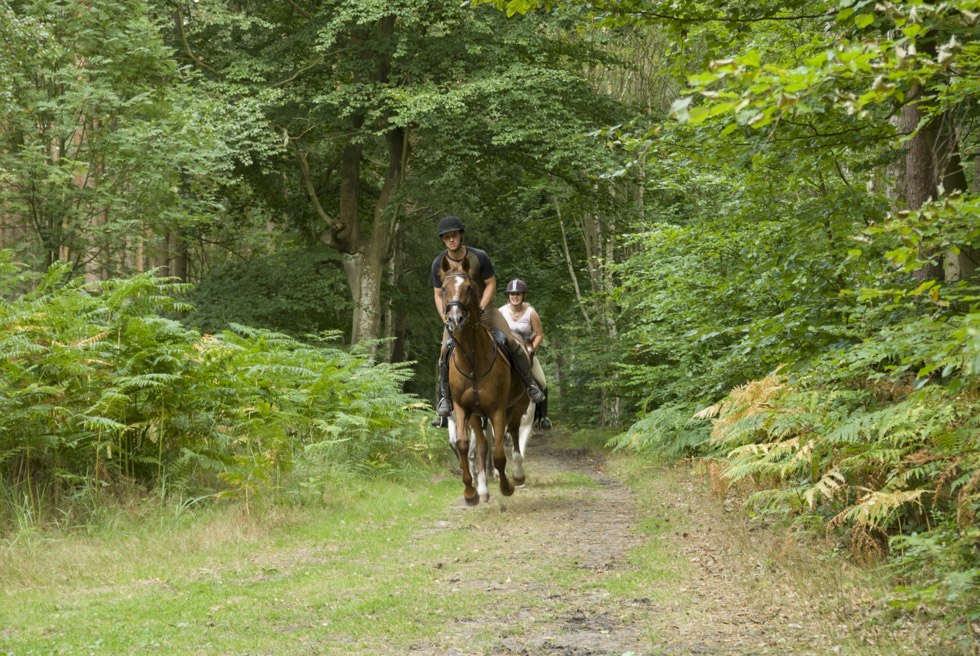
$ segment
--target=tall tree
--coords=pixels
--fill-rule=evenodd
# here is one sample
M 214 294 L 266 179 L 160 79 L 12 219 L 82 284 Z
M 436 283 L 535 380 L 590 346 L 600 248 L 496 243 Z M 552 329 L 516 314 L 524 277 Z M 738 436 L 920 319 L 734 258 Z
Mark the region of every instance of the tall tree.
M 211 206 L 207 186 L 227 173 L 226 152 L 215 137 L 215 128 L 206 117 L 210 100 L 195 96 L 182 82 L 171 51 L 165 46 L 150 7 L 142 0 L 79 3 L 55 0 L 4 3 L 0 8 L 0 39 L 4 44 L 1 65 L 7 110 L 0 119 L 0 218 L 6 232 L 26 247 L 26 256 L 48 265 L 61 259 L 97 278 L 143 269 L 156 252 L 166 263 L 167 236 L 179 223 L 191 224 Z M 180 192 L 188 183 L 198 187 L 194 197 Z
M 227 97 L 258 98 L 272 136 L 286 146 L 272 165 L 282 167 L 287 210 L 311 243 L 323 243 L 344 254 L 344 266 L 354 306 L 352 342 L 367 342 L 394 333 L 393 320 L 385 324 L 383 284 L 405 226 L 447 212 L 480 207 L 495 192 L 486 181 L 492 167 L 555 169 L 582 165 L 585 150 L 574 136 L 597 124 L 591 117 L 603 111 L 602 105 L 575 97 L 585 90 L 575 59 L 551 42 L 545 18 L 506 23 L 498 13 L 435 0 L 294 3 L 264 6 L 211 0 L 180 5 L 175 23 L 187 58 Z M 589 107 L 584 117 L 574 110 Z

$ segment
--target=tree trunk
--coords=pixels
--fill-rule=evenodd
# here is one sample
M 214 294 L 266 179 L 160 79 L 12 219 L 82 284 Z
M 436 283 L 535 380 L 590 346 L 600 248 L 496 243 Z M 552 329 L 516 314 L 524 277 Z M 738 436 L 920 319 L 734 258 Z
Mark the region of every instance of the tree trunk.
M 906 172 L 907 198 L 909 209 L 916 212 L 929 200 L 937 197 L 937 167 L 935 153 L 938 130 L 937 121 L 932 120 L 922 125 L 924 115 L 918 103 L 922 90 L 916 87 L 910 93 L 910 101 L 903 109 L 903 121 L 906 132 L 914 133 L 905 156 Z M 919 281 L 943 279 L 941 255 L 920 250 L 920 259 L 934 259 L 931 263 L 924 265 L 913 274 Z
M 940 132 L 936 155 L 942 174 L 942 192 L 948 194 L 967 191 L 968 185 L 960 153 L 958 134 L 951 115 L 948 111 L 944 116 L 943 127 Z M 945 281 L 954 282 L 971 276 L 976 269 L 978 253 L 975 248 L 976 244 L 958 244 L 958 252 L 951 249 L 944 253 L 943 261 Z
M 170 235 L 171 242 L 172 266 L 171 264 L 169 275 L 179 278 L 181 282 L 188 282 L 188 245 L 185 237 L 180 230 L 173 230 Z
M 583 316 L 587 328 L 591 333 L 592 327 L 592 321 L 586 306 L 585 300 L 582 295 L 577 274 L 576 273 L 574 263 L 571 256 L 566 233 L 564 221 L 561 214 L 560 205 L 557 198 L 553 199 L 558 219 L 562 240 L 563 251 L 570 278 L 572 282 L 576 298 L 577 304 Z
M 614 284 L 611 265 L 615 259 L 615 242 L 612 236 L 615 231 L 609 220 L 603 219 L 597 210 L 591 209 L 583 213 L 580 226 L 586 258 L 593 310 L 591 314 L 594 320 L 590 331 L 595 339 L 610 343 L 614 343 L 618 335 L 614 314 L 610 305 L 610 297 Z M 621 405 L 620 400 L 611 387 L 605 386 L 601 389 L 599 415 L 600 425 L 606 426 L 617 425 L 621 419 Z M 595 191 L 597 199 L 603 190 L 596 185 Z
M 386 264 L 392 256 L 398 227 L 398 213 L 394 202 L 401 184 L 404 167 L 407 157 L 407 141 L 405 132 L 401 127 L 389 131 L 385 136 L 388 164 L 384 180 L 374 210 L 373 223 L 370 235 L 362 238 L 363 248 L 345 260 L 345 270 L 355 303 L 352 331 L 352 343 L 371 342 L 381 338 L 381 320 L 383 311 L 382 286 Z

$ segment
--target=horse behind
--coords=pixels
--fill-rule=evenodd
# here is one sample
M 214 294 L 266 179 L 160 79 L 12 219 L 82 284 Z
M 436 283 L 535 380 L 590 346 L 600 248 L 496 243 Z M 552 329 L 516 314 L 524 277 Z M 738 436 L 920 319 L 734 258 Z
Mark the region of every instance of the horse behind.
M 489 328 L 482 323 L 479 305 L 478 288 L 473 280 L 467 258 L 456 264 L 444 257 L 441 272 L 443 299 L 448 330 L 455 342 L 449 369 L 449 381 L 455 421 L 455 448 L 460 461 L 466 503 L 472 505 L 489 499 L 486 468 L 488 444 L 480 419 L 482 415 L 488 419 L 493 435 L 493 465 L 497 472 L 501 494 L 511 496 L 515 488 L 506 475 L 505 436 L 510 432 L 516 453 L 520 453 L 519 435 L 521 422 L 530 401 L 524 384 L 513 371 L 506 355 L 496 343 Z M 476 439 L 477 490 L 473 485 L 473 476 L 469 463 L 469 443 L 471 431 Z M 523 484 L 523 470 L 515 470 L 515 482 Z

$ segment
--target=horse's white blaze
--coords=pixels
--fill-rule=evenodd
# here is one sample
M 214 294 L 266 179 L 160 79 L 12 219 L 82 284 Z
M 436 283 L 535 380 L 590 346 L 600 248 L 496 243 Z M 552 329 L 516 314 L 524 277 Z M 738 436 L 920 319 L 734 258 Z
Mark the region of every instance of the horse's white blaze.
M 450 301 L 461 302 L 461 283 L 465 280 L 465 276 L 457 274 L 454 276 L 456 279 L 456 284 L 453 289 L 453 295 Z

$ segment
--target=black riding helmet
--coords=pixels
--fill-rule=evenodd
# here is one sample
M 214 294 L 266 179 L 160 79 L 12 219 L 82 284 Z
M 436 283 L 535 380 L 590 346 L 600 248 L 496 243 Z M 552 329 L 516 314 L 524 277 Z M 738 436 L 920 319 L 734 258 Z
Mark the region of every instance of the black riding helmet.
M 456 216 L 449 215 L 442 218 L 438 225 L 438 233 L 441 238 L 445 234 L 452 232 L 464 232 L 465 228 L 464 223 Z

